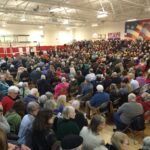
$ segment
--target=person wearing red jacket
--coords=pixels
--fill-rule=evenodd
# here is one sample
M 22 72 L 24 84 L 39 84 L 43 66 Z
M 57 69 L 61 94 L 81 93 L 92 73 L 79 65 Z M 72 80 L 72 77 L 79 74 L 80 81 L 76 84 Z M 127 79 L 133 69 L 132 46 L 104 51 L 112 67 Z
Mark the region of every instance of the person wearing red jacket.
M 18 95 L 19 93 L 19 88 L 15 86 L 10 86 L 8 89 L 8 95 L 3 98 L 1 102 L 3 107 L 3 112 L 4 114 L 10 110 L 13 106 L 14 105 L 14 101 Z

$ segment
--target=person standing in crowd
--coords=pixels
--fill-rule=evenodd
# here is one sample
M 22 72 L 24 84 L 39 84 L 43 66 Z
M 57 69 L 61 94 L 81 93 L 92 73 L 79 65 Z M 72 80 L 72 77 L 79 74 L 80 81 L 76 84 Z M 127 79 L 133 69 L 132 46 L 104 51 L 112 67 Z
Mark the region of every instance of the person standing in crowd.
M 48 83 L 47 79 L 46 81 L 46 76 L 45 75 L 41 75 L 41 79 L 37 81 L 37 87 L 40 95 L 42 95 L 49 91 L 50 91 L 50 83 Z
M 10 132 L 10 127 L 6 119 L 3 115 L 3 107 L 1 103 L 0 104 L 0 129 L 4 130 L 7 134 L 8 133 Z
M 68 106 L 64 108 L 63 113 L 63 118 L 58 118 L 57 123 L 57 128 L 56 132 L 58 140 L 61 140 L 66 136 L 70 134 L 80 135 L 79 134 L 80 131 L 78 126 L 76 122 L 74 121 L 75 117 L 75 110 L 72 106 Z
M 58 96 L 62 95 L 66 95 L 67 97 L 69 88 L 69 83 L 67 82 L 65 77 L 62 77 L 61 79 L 61 83 L 58 83 L 54 89 L 55 92 L 54 97 L 57 99 Z
M 55 145 L 57 140 L 56 139 L 55 133 L 53 131 L 51 127 L 52 127 L 53 121 L 53 116 L 52 111 L 44 110 L 40 110 L 33 123 L 32 132 L 32 150 L 53 150 L 53 148 Z
M 38 80 L 41 78 L 41 73 L 42 75 L 41 70 L 39 67 L 37 68 L 30 73 L 30 78 L 33 84 L 36 85 Z
M 20 77 L 20 81 L 23 82 L 29 82 L 30 81 L 29 72 L 28 73 L 27 68 L 24 68 L 23 72 L 21 72 Z
M 6 82 L 5 80 L 5 76 L 6 75 L 2 74 L 0 76 L 0 99 L 1 101 L 3 97 L 7 95 L 9 86 Z
M 8 89 L 8 95 L 3 98 L 1 102 L 2 102 L 3 107 L 4 111 L 3 109 L 4 114 L 7 112 L 13 107 L 15 99 L 16 99 L 19 93 L 19 88 L 15 86 L 10 86 Z
M 17 102 L 16 100 L 11 110 L 7 112 L 5 116 L 10 126 L 10 131 L 12 134 L 16 134 L 17 136 L 19 129 L 22 117 L 23 115 L 24 117 L 25 109 L 24 104 L 21 100 L 17 100 Z
M 86 78 L 84 81 L 85 82 L 82 82 L 80 86 L 80 91 L 79 89 L 80 93 L 80 97 L 79 97 L 81 101 L 85 102 L 89 100 L 90 100 L 91 96 L 92 98 L 93 90 L 93 86 L 91 82 L 89 81 L 90 80 Z
M 28 105 L 28 103 L 33 101 L 37 102 L 38 100 L 37 96 L 38 98 L 38 89 L 37 88 L 33 88 L 30 90 L 30 92 L 26 97 L 25 96 L 23 100 L 26 106 Z
M 80 129 L 80 131 L 83 127 L 84 126 L 88 126 L 88 122 L 83 113 L 82 111 L 81 113 L 80 106 L 80 102 L 77 100 L 73 100 L 71 104 L 75 109 L 75 114 L 76 112 L 75 119 L 75 120 L 78 125 Z
M 27 110 L 28 114 L 25 115 L 22 120 L 20 126 L 18 136 L 19 137 L 18 142 L 20 144 L 25 144 L 30 147 L 31 147 L 31 134 L 32 124 L 40 109 L 40 107 L 38 103 L 34 101 L 30 102 L 29 102 L 27 106 Z
M 130 80 L 131 88 L 134 90 L 139 88 L 140 86 L 138 81 L 134 79 L 134 74 L 133 73 L 129 73 Z

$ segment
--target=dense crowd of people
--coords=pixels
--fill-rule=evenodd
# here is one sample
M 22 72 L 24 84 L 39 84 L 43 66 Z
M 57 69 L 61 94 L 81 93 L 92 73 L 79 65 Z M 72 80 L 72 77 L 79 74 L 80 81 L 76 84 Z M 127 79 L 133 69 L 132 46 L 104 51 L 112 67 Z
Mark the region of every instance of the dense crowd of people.
M 10 58 L 6 57 L 0 59 L 0 102 L 0 140 L 2 144 L 3 150 L 13 150 L 17 149 L 26 150 L 55 150 L 59 149 L 66 150 L 127 150 L 129 147 L 129 137 L 123 131 L 127 126 L 131 124 L 133 118 L 140 115 L 144 115 L 145 122 L 149 122 L 150 118 L 150 41 L 144 41 L 110 40 L 108 41 L 103 40 L 101 41 L 78 41 L 74 42 L 70 45 L 64 45 L 64 49 L 54 49 L 47 51 L 40 51 L 37 55 L 32 52 L 30 55 L 20 55 Z M 101 131 L 107 125 L 105 118 L 102 114 L 98 114 L 99 108 L 105 104 L 108 110 L 116 127 L 115 131 L 111 138 L 111 143 L 105 143 L 105 139 L 102 138 Z M 150 137 L 146 137 L 143 141 L 143 150 L 150 149 Z M 113 102 L 117 99 L 119 99 L 118 107 L 116 112 L 110 111 L 110 104 L 113 108 Z

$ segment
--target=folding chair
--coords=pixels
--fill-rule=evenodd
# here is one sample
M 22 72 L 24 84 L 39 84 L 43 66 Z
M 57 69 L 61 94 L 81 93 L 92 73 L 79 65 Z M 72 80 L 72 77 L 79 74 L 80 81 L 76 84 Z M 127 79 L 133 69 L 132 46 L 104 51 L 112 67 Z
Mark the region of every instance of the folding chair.
M 90 109 L 92 110 L 92 115 L 96 114 L 100 114 L 104 116 L 110 112 L 110 101 L 109 101 L 102 103 L 99 107 Z
M 144 114 L 140 114 L 142 115 L 139 115 L 133 118 L 131 122 L 123 131 L 125 131 L 129 130 L 131 132 L 134 142 L 135 145 L 135 132 L 139 132 L 139 131 L 143 133 L 143 137 L 142 138 L 144 137 L 145 123 L 144 118 Z

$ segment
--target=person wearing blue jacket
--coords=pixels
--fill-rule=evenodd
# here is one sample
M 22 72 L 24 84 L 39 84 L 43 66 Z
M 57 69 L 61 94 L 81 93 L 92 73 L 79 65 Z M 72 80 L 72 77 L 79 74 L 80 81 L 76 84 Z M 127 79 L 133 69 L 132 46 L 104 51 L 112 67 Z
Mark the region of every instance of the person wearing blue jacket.
M 90 109 L 99 107 L 99 106 L 105 102 L 109 101 L 110 99 L 110 95 L 102 90 L 104 90 L 104 87 L 101 85 L 97 85 L 96 90 L 97 88 L 97 93 L 95 93 L 93 97 L 92 97 L 90 101 L 87 101 L 86 106 L 86 111 L 87 117 L 91 118 L 90 117 Z

